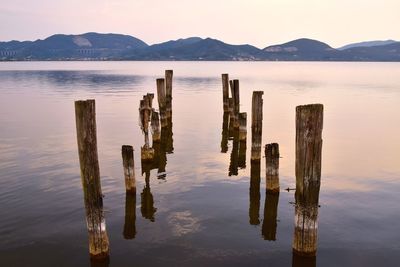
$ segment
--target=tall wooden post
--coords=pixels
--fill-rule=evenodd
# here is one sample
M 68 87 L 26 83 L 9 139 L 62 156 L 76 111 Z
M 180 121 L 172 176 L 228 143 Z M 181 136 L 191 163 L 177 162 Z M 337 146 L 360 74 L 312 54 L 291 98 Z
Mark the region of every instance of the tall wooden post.
M 307 256 L 315 256 L 317 250 L 318 208 L 321 172 L 322 142 L 323 114 L 323 104 L 313 104 L 296 107 L 296 191 L 295 196 L 296 200 L 295 213 L 295 227 L 293 245 L 293 252 L 300 255 Z
M 231 90 L 233 105 L 232 123 L 234 128 L 239 128 L 239 121 L 240 103 L 239 84 L 239 80 L 235 79 L 236 80 L 230 81 Z
M 160 78 L 156 80 L 157 88 L 158 101 L 159 105 L 159 110 L 161 123 L 161 127 L 163 127 L 167 126 L 168 120 L 167 121 L 166 106 L 166 95 L 165 84 L 165 80 L 166 79 Z
M 229 75 L 227 74 L 222 74 L 222 82 L 223 100 L 223 109 L 224 113 L 229 112 Z
M 122 155 L 124 172 L 126 192 L 129 193 L 136 194 L 135 169 L 134 171 L 134 151 L 132 146 L 127 145 L 123 145 L 122 148 Z
M 229 104 L 229 135 L 227 135 L 231 138 L 233 138 L 235 120 L 234 107 L 234 102 L 233 98 L 229 98 L 228 100 Z
M 250 173 L 251 171 L 250 184 L 250 197 L 249 218 L 249 223 L 252 225 L 259 225 L 260 223 L 259 215 L 260 203 L 260 161 L 252 161 L 251 164 L 251 168 Z
M 262 132 L 263 107 L 263 98 L 262 100 L 263 91 L 253 91 L 252 100 L 252 138 L 251 159 L 252 161 L 261 159 L 261 152 Z
M 159 113 L 154 111 L 153 110 L 151 120 L 152 136 L 153 144 L 157 142 L 160 142 L 161 135 L 160 124 L 159 117 Z
M 75 111 L 78 149 L 82 183 L 84 194 L 84 199 L 86 214 L 86 219 L 89 237 L 89 252 L 92 260 L 108 260 L 109 256 L 109 242 L 106 230 L 105 221 L 103 211 L 103 199 L 100 180 L 100 175 L 98 159 L 97 144 L 95 104 L 95 100 L 87 100 L 85 101 L 75 101 Z
M 265 148 L 266 170 L 266 190 L 271 193 L 279 193 L 280 188 L 279 181 L 279 145 L 276 143 L 266 144 Z
M 173 118 L 172 117 L 172 88 L 173 74 L 173 70 L 166 70 L 165 73 L 165 81 L 166 99 L 166 117 L 169 119 Z

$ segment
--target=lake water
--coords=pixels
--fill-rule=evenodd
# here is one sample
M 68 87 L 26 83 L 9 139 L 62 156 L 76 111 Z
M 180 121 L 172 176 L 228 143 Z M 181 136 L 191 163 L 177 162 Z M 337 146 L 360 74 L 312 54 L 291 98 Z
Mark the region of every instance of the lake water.
M 107 229 L 110 240 L 110 266 L 292 266 L 292 243 L 294 228 L 294 191 L 284 191 L 295 186 L 295 106 L 303 104 L 324 103 L 324 120 L 318 238 L 317 266 L 400 266 L 400 63 L 185 62 L 9 62 L 0 65 L 0 266 L 89 266 L 88 243 L 76 138 L 74 100 L 96 98 L 98 150 Z M 277 142 L 280 147 L 280 192 L 278 200 L 276 241 L 268 241 L 263 238 L 265 207 L 265 158 L 261 162 L 261 198 L 255 202 L 250 197 L 250 120 L 248 124 L 246 167 L 239 169 L 237 175 L 229 175 L 232 141 L 229 141 L 227 153 L 221 153 L 221 143 L 223 118 L 221 73 L 229 73 L 231 79 L 240 79 L 241 111 L 251 114 L 251 95 L 253 90 L 264 90 L 264 109 L 262 144 Z M 140 147 L 145 142 L 139 124 L 139 102 L 145 92 L 156 93 L 156 78 L 163 77 L 165 69 L 174 69 L 173 94 L 173 152 L 167 155 L 166 176 L 157 176 L 157 168 L 150 172 L 150 189 L 156 211 L 150 217 L 143 211 L 141 194 L 145 185 L 140 162 Z M 125 209 L 126 202 L 121 153 L 121 145 L 134 145 L 137 183 L 136 200 L 128 200 L 136 206 L 135 239 L 124 239 Z

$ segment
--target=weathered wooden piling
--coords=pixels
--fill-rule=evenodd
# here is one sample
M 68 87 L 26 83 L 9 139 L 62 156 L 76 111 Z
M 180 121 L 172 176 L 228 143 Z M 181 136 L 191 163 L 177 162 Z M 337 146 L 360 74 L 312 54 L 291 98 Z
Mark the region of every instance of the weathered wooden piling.
M 245 112 L 241 113 L 239 113 L 239 140 L 242 141 L 246 141 L 247 135 L 247 113 Z
M 318 208 L 321 172 L 322 142 L 323 114 L 323 104 L 313 104 L 296 107 L 296 190 L 295 197 L 296 201 L 295 212 L 295 227 L 293 245 L 293 252 L 303 256 L 315 256 L 317 250 Z
M 228 151 L 228 147 L 229 129 L 229 114 L 228 112 L 224 112 L 223 117 L 222 131 L 221 146 L 221 153 L 225 153 Z
M 164 78 L 160 78 L 156 80 L 157 87 L 157 91 L 159 107 L 159 112 L 161 123 L 161 127 L 166 127 L 168 123 L 166 109 L 166 97 L 165 80 Z
M 292 267 L 316 267 L 316 256 L 307 256 L 309 257 L 299 255 L 295 253 L 292 253 Z
M 279 193 L 280 188 L 279 181 L 279 156 L 280 158 L 279 149 L 279 145 L 276 143 L 266 144 L 265 148 L 266 170 L 266 190 L 270 193 Z
M 231 90 L 233 105 L 233 109 L 231 121 L 233 125 L 234 128 L 239 128 L 240 124 L 239 121 L 240 103 L 239 84 L 239 80 L 238 80 L 234 79 L 236 80 L 230 81 Z
M 97 146 L 96 122 L 95 105 L 95 100 L 87 100 L 85 101 L 75 101 L 75 110 L 77 137 L 78 149 L 82 183 L 84 194 L 84 199 L 86 214 L 86 219 L 89 237 L 89 251 L 91 260 L 108 261 L 109 255 L 109 242 L 106 230 L 105 221 L 103 211 L 103 197 L 101 188 Z
M 132 194 L 127 192 L 126 194 L 125 209 L 125 220 L 124 224 L 123 235 L 125 239 L 134 239 L 136 235 L 136 194 Z
M 222 82 L 223 100 L 223 109 L 224 113 L 229 112 L 229 75 L 227 74 L 222 74 Z
M 136 194 L 136 183 L 135 179 L 134 160 L 134 151 L 132 146 L 127 145 L 123 145 L 122 148 L 123 168 L 124 168 L 125 184 L 126 192 Z
M 252 100 L 252 141 L 251 156 L 251 160 L 260 160 L 261 158 L 261 154 L 262 132 L 263 109 L 263 98 L 262 100 L 263 91 L 253 91 Z
M 145 143 L 143 147 L 141 147 L 141 160 L 144 161 L 148 161 L 153 159 L 154 155 L 154 149 L 151 148 L 149 144 L 149 123 L 152 109 L 150 106 L 150 99 L 152 98 L 145 96 L 143 100 L 140 101 L 140 105 L 139 109 L 140 115 L 141 128 L 144 134 L 145 139 Z
M 172 90 L 173 74 L 173 70 L 166 70 L 165 73 L 165 83 L 166 101 L 166 117 L 168 118 L 172 118 Z
M 234 123 L 235 125 L 234 119 L 235 121 L 234 106 L 234 102 L 233 98 L 229 98 L 228 100 L 229 104 L 229 125 L 228 130 L 229 128 L 228 136 L 231 138 L 233 138 L 234 128 Z
M 276 193 L 272 193 L 266 190 L 266 194 L 264 208 L 264 218 L 262 226 L 262 235 L 265 241 L 266 240 L 271 241 L 276 241 L 277 221 L 278 206 L 279 198 L 279 191 Z
M 152 136 L 153 144 L 157 142 L 160 142 L 161 134 L 160 126 L 159 113 L 154 111 L 153 110 L 151 120 Z
M 251 172 L 250 183 L 250 197 L 249 218 L 249 223 L 252 225 L 259 225 L 260 223 L 259 215 L 260 205 L 260 196 L 261 198 L 260 191 L 260 161 L 252 161 L 251 163 L 251 167 L 250 174 Z

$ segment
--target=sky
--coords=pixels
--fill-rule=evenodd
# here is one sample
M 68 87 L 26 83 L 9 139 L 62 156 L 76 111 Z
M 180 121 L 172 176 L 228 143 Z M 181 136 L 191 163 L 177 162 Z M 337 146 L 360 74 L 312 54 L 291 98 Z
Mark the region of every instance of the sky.
M 303 37 L 320 40 L 334 47 L 339 47 L 349 43 L 372 40 L 385 40 L 389 39 L 400 40 L 400 0 L 195 0 L 75 0 L 0 0 L 0 41 L 43 39 L 55 33 L 72 34 L 79 34 L 87 32 L 118 33 L 131 35 L 151 44 L 194 36 L 215 38 L 231 44 L 249 44 L 262 48 L 269 45 L 282 43 Z

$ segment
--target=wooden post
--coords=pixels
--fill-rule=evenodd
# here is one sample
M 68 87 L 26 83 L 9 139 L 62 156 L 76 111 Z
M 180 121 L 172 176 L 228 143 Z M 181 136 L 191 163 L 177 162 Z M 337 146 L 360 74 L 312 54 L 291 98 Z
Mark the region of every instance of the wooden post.
M 296 107 L 296 190 L 295 197 L 296 201 L 295 212 L 295 227 L 293 245 L 293 252 L 299 255 L 306 256 L 315 256 L 317 249 L 318 208 L 321 172 L 322 142 L 323 114 L 323 104 L 313 104 Z
M 148 131 L 151 112 L 150 103 L 150 98 L 149 98 L 145 96 L 143 101 L 142 99 L 140 102 L 140 108 L 139 108 L 141 124 L 141 128 L 144 134 L 145 138 L 145 143 L 143 147 L 141 147 L 141 160 L 144 161 L 148 161 L 153 159 L 154 155 L 154 149 L 151 148 L 149 144 L 149 131 Z
M 134 239 L 136 235 L 136 194 L 131 194 L 127 192 L 126 194 L 125 209 L 125 221 L 124 226 L 123 235 L 125 239 Z
M 151 120 L 152 136 L 153 144 L 157 142 L 160 142 L 161 135 L 160 124 L 159 117 L 159 113 L 154 111 L 153 110 Z
M 260 203 L 260 161 L 252 161 L 251 164 L 251 168 L 250 173 L 251 171 L 250 184 L 250 197 L 249 218 L 249 223 L 252 225 L 259 225 L 260 223 L 259 215 Z
M 163 127 L 167 126 L 167 122 L 166 105 L 166 96 L 165 83 L 165 79 L 161 78 L 160 78 L 156 80 L 157 86 L 157 93 L 158 97 L 159 109 L 161 123 L 161 127 Z
M 173 70 L 166 70 L 165 73 L 165 83 L 166 101 L 166 116 L 168 119 L 172 118 L 172 88 L 173 74 Z
M 239 140 L 242 141 L 246 141 L 247 135 L 247 113 L 243 112 L 245 113 L 239 113 Z
M 296 254 L 297 253 L 292 253 L 292 267 L 316 267 L 316 256 L 307 257 Z
M 221 153 L 225 153 L 228 151 L 228 147 L 229 129 L 229 114 L 228 112 L 224 112 L 223 117 L 222 131 L 221 146 Z
M 233 98 L 229 98 L 228 100 L 229 104 L 229 137 L 232 138 L 233 138 L 234 128 L 234 123 L 235 125 L 234 119 L 235 121 L 234 106 L 234 102 Z
M 134 151 L 132 146 L 127 145 L 123 145 L 122 148 L 123 167 L 124 169 L 125 182 L 126 192 L 129 193 L 136 194 L 135 169 L 134 171 Z
M 251 160 L 260 160 L 261 158 L 261 152 L 262 134 L 262 130 L 263 108 L 263 101 L 262 97 L 263 93 L 262 91 L 253 91 L 252 100 L 252 141 L 251 156 Z
M 279 145 L 276 143 L 266 144 L 265 148 L 266 170 L 266 190 L 270 193 L 279 193 L 280 188 L 279 181 Z
M 230 81 L 231 90 L 233 105 L 233 109 L 231 122 L 233 123 L 233 127 L 235 128 L 239 128 L 239 120 L 240 104 L 239 85 L 239 80 L 232 80 L 234 81 Z
M 264 218 L 262 226 L 262 235 L 264 239 L 265 240 L 274 241 L 276 240 L 277 220 L 278 207 L 279 197 L 279 191 L 276 193 L 272 193 L 267 190 L 266 189 L 266 194 L 264 208 Z
M 92 260 L 108 261 L 109 255 L 109 242 L 106 230 L 105 221 L 103 211 L 103 197 L 101 188 L 99 166 L 98 160 L 95 109 L 95 100 L 88 100 L 84 101 L 75 101 L 75 111 L 78 149 L 82 183 L 84 194 L 84 199 L 86 214 L 86 219 L 89 237 L 89 252 Z
M 229 112 L 229 75 L 227 74 L 222 74 L 222 82 L 223 100 L 223 109 L 224 113 Z

